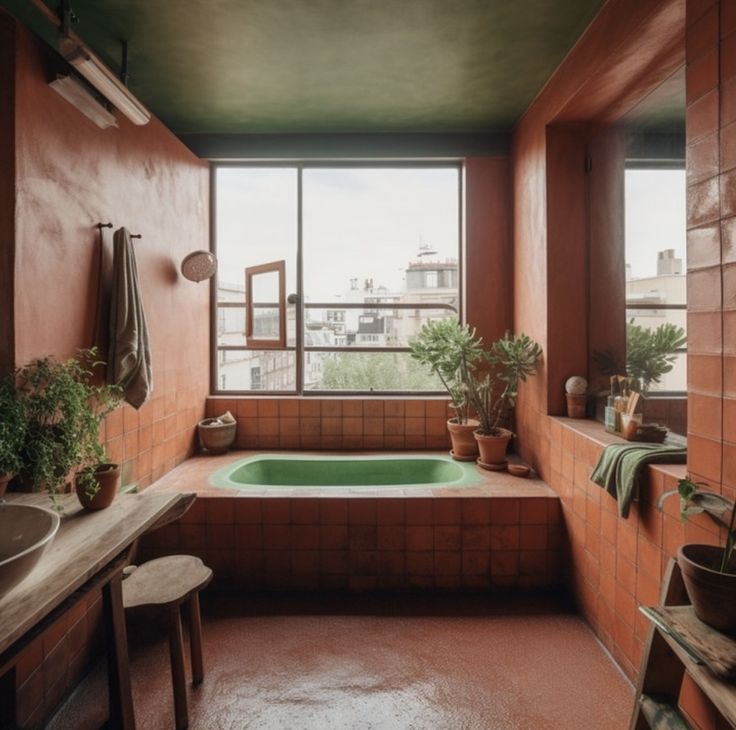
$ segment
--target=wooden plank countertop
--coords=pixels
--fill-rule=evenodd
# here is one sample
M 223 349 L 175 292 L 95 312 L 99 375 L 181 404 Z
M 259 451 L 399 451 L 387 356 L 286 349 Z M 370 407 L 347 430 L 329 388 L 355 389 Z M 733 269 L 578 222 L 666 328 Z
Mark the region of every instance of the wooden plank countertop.
M 110 507 L 96 512 L 84 511 L 75 494 L 59 496 L 63 509 L 60 528 L 53 541 L 32 572 L 17 586 L 0 599 L 0 655 L 71 595 L 124 551 L 142 534 L 153 527 L 175 519 L 185 512 L 194 500 L 195 494 L 147 491 L 140 494 L 121 494 Z M 7 503 L 18 503 L 51 508 L 49 498 L 44 494 L 5 494 Z

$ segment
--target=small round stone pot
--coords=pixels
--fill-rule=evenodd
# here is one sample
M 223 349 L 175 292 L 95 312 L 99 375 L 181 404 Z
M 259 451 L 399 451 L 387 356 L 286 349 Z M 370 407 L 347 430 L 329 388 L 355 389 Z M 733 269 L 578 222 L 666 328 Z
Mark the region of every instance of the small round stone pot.
M 480 452 L 480 461 L 485 464 L 494 465 L 506 463 L 506 454 L 509 443 L 513 437 L 513 433 L 507 429 L 501 428 L 497 428 L 493 435 L 484 434 L 477 430 L 473 433 L 475 438 Z
M 459 424 L 455 418 L 447 420 L 447 426 L 452 442 L 452 456 L 460 459 L 478 456 L 478 449 L 476 441 L 474 437 L 474 431 L 479 427 L 479 422 L 474 419 L 468 419 L 465 423 Z
M 721 632 L 736 636 L 736 574 L 719 572 L 723 548 L 710 545 L 688 544 L 680 547 L 677 558 L 687 592 L 697 617 L 705 623 Z M 736 556 L 732 555 L 727 569 L 736 570 Z
M 121 475 L 120 465 L 115 464 L 100 464 L 94 469 L 93 477 L 97 484 L 97 492 L 92 497 L 87 491 L 87 484 L 78 476 L 75 481 L 75 488 L 79 501 L 86 510 L 99 510 L 109 507 L 118 493 Z

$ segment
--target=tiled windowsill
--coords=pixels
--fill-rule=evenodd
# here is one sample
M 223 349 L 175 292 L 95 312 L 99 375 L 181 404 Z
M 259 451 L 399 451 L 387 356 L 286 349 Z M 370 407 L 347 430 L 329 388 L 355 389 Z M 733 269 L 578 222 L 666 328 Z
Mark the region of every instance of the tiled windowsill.
M 626 443 L 623 438 L 607 431 L 601 422 L 590 419 L 578 419 L 556 416 L 549 417 L 566 429 L 589 440 L 596 445 L 604 447 L 614 443 Z M 655 464 L 647 466 L 650 471 L 670 478 L 681 479 L 687 474 L 687 465 L 679 464 Z

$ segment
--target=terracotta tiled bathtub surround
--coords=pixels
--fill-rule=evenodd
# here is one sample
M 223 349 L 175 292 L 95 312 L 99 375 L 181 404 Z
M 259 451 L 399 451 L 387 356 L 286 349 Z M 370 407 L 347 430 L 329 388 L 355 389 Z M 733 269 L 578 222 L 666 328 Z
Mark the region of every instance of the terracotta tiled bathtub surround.
M 238 424 L 236 444 L 237 448 L 342 449 L 449 449 L 451 445 L 445 422 L 454 415 L 446 398 L 379 399 L 339 398 L 212 398 L 207 399 L 207 416 L 217 416 L 228 410 L 237 418 Z
M 386 730 L 525 730 L 536 728 L 559 730 L 619 730 L 626 728 L 633 700 L 632 689 L 608 659 L 583 622 L 558 606 L 538 600 L 490 599 L 486 596 L 378 597 L 363 595 L 350 598 L 325 595 L 307 598 L 290 595 L 266 599 L 254 597 L 203 602 L 205 677 L 203 684 L 188 691 L 191 729 L 247 728 L 317 730 L 367 729 Z M 144 730 L 171 727 L 173 710 L 166 640 L 156 627 L 137 624 L 130 632 L 132 681 L 138 728 Z M 89 676 L 48 730 L 93 730 L 104 722 L 104 705 L 97 700 L 105 691 L 104 666 Z
M 222 457 L 196 457 L 176 469 L 152 488 L 201 492 L 199 498 L 179 522 L 150 534 L 141 546 L 147 557 L 182 551 L 199 555 L 216 571 L 215 586 L 227 590 L 284 589 L 463 588 L 530 589 L 557 585 L 559 574 L 560 530 L 559 500 L 543 482 L 483 472 L 483 483 L 478 486 L 432 489 L 414 486 L 396 490 L 393 496 L 359 488 L 326 488 L 322 496 L 268 497 L 268 490 L 257 496 L 207 486 L 207 474 L 242 455 L 232 454 Z

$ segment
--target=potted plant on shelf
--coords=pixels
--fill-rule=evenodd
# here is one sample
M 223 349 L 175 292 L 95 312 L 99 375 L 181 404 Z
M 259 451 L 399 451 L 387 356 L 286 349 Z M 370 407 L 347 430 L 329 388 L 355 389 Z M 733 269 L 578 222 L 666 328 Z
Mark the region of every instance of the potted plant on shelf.
M 456 415 L 447 421 L 447 426 L 452 442 L 452 457 L 459 460 L 474 460 L 479 452 L 473 433 L 480 425 L 478 420 L 470 417 L 466 383 L 469 375 L 482 352 L 482 341 L 468 325 L 462 325 L 455 319 L 429 320 L 425 323 L 418 334 L 410 340 L 411 356 L 421 364 L 429 368 L 438 378 L 450 397 L 450 405 Z
M 16 374 L 19 397 L 23 404 L 26 422 L 26 430 L 21 452 L 22 463 L 21 476 L 24 484 L 34 491 L 45 488 L 53 500 L 74 470 L 81 470 L 76 481 L 77 492 L 82 502 L 93 498 L 110 479 L 111 465 L 105 464 L 105 452 L 100 442 L 99 431 L 102 419 L 120 403 L 120 389 L 116 386 L 95 384 L 95 370 L 104 364 L 96 360 L 96 349 L 80 350 L 76 357 L 60 362 L 51 357 L 40 358 L 19 369 Z M 97 475 L 104 475 L 101 483 Z
M 736 556 L 733 551 L 736 541 L 736 504 L 719 494 L 706 489 L 701 489 L 701 485 L 687 477 L 678 481 L 678 489 L 663 493 L 658 502 L 658 508 L 662 511 L 664 501 L 673 495 L 679 495 L 681 516 L 684 521 L 694 514 L 706 513 L 718 524 L 725 529 L 725 545 L 721 547 L 714 545 L 686 544 L 679 548 L 677 559 L 688 595 L 698 618 L 718 630 L 731 634 L 736 633 Z
M 23 403 L 18 397 L 14 374 L 8 374 L 0 380 L 0 497 L 4 494 L 10 481 L 21 469 L 21 453 L 25 437 L 26 423 Z
M 467 382 L 468 398 L 478 416 L 480 424 L 474 434 L 480 451 L 480 465 L 489 468 L 505 468 L 505 454 L 513 433 L 502 425 L 506 423 L 508 414 L 515 404 L 518 394 L 518 385 L 534 373 L 542 351 L 540 346 L 525 334 L 513 335 L 507 332 L 504 337 L 494 342 L 489 351 L 481 354 L 489 370 L 483 373 L 479 367 L 469 371 Z

